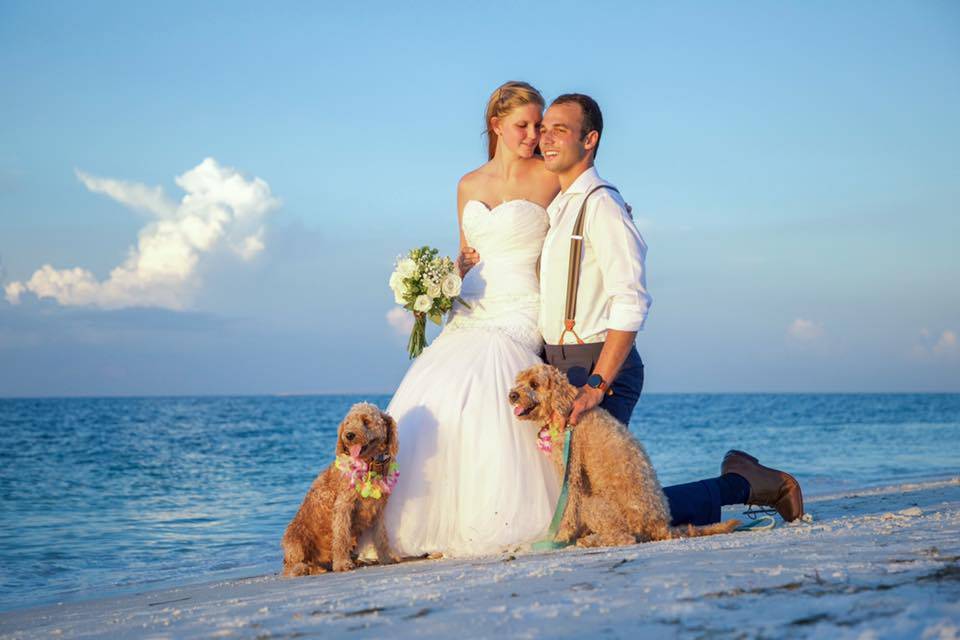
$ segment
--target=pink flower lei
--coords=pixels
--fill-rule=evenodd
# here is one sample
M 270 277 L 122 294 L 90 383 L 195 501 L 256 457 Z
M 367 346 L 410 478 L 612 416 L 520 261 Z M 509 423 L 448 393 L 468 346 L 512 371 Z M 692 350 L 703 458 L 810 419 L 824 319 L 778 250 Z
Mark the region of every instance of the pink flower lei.
M 538 435 L 537 445 L 541 452 L 548 455 L 552 452 L 554 445 L 559 446 L 563 438 L 563 434 L 561 429 L 558 425 L 558 421 L 554 418 L 549 424 L 544 426 L 539 430 Z
M 359 457 L 360 447 L 355 446 L 350 449 L 350 454 L 341 454 L 336 457 L 335 466 L 344 476 L 350 478 L 350 486 L 355 488 L 362 498 L 378 499 L 392 492 L 399 480 L 399 464 L 393 460 L 389 465 L 385 477 L 369 468 L 369 463 Z

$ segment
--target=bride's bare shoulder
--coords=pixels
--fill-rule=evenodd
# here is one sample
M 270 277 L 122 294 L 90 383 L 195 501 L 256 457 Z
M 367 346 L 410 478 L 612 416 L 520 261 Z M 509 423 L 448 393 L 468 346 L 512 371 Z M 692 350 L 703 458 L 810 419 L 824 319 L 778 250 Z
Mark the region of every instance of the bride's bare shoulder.
M 458 195 L 469 197 L 483 190 L 484 185 L 488 184 L 492 177 L 492 173 L 488 162 L 462 176 L 458 183 Z
M 547 170 L 542 157 L 535 156 L 527 161 L 528 178 L 536 185 L 537 190 L 541 196 L 549 201 L 560 191 L 559 180 L 555 174 Z
M 554 176 L 546 168 L 543 157 L 539 155 L 535 155 L 525 161 L 525 165 L 528 171 L 539 176 Z

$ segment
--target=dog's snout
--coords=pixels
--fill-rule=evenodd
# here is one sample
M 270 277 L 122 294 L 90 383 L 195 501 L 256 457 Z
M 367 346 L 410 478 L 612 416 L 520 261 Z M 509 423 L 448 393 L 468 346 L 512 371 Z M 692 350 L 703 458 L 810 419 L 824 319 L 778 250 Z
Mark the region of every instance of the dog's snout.
M 509 393 L 509 398 L 510 402 L 514 403 L 518 401 L 519 399 L 519 394 L 516 390 L 511 390 Z
M 353 432 L 347 432 L 346 434 L 345 432 L 345 438 L 349 441 L 353 441 L 357 435 Z

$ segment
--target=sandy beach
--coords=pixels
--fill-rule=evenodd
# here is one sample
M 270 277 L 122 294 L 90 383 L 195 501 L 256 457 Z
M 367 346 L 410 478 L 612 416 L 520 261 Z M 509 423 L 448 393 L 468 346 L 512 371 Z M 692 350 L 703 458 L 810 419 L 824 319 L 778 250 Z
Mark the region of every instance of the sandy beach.
M 279 638 L 305 635 L 419 637 L 551 637 L 598 636 L 774 638 L 955 638 L 960 636 L 960 477 L 935 481 L 889 486 L 808 498 L 806 507 L 812 522 L 708 538 L 645 544 L 622 548 L 510 554 L 480 559 L 427 560 L 291 580 L 268 575 L 162 590 L 121 597 L 21 610 L 0 615 L 0 634 L 4 638 L 52 637 L 173 638 L 200 637 Z

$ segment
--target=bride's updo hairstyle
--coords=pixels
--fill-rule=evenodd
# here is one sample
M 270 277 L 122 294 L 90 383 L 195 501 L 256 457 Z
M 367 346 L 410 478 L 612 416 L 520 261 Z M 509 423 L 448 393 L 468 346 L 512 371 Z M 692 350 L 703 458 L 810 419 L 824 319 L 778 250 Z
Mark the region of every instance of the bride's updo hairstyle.
M 485 132 L 488 138 L 488 159 L 492 159 L 495 154 L 497 143 L 497 134 L 492 130 L 491 123 L 492 118 L 505 116 L 516 107 L 532 103 L 539 105 L 542 110 L 545 106 L 545 100 L 538 90 L 528 83 L 519 81 L 508 81 L 502 85 L 491 94 L 486 110 L 485 121 Z

